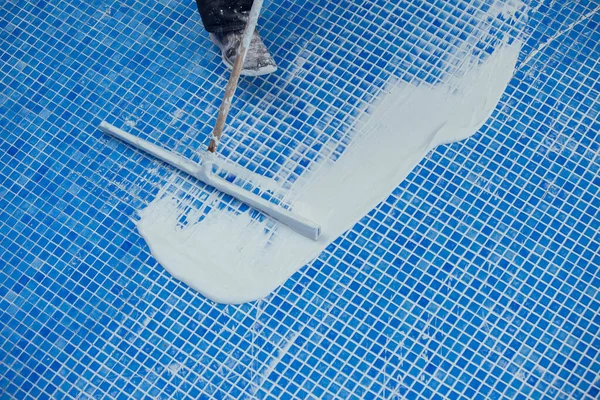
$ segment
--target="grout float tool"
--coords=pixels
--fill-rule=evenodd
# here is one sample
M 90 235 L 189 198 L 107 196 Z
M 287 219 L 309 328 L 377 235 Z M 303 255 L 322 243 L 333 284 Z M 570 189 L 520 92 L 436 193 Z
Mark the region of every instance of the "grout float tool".
M 263 213 L 286 225 L 298 233 L 313 240 L 317 240 L 322 230 L 319 225 L 291 211 L 274 204 L 257 195 L 213 174 L 212 169 L 214 162 L 207 160 L 198 164 L 147 141 L 130 134 L 106 122 L 102 122 L 99 127 L 102 131 L 115 137 L 169 164 L 224 193 L 229 195 Z

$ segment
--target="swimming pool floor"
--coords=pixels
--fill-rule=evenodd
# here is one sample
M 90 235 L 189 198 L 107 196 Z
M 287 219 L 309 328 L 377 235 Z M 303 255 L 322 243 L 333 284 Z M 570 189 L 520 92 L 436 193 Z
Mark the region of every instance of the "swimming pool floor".
M 170 276 L 153 258 L 135 227 L 136 210 L 150 202 L 174 170 L 98 132 L 97 125 L 104 119 L 188 156 L 206 142 L 228 74 L 202 29 L 194 2 L 158 1 L 0 0 L 0 399 L 312 399 L 596 399 L 600 394 L 600 154 L 600 1 L 587 1 L 386 1 L 266 2 L 260 29 L 281 68 L 273 77 L 243 79 L 222 154 L 246 168 L 282 182 L 293 180 L 314 160 L 323 141 L 339 140 L 391 80 L 423 79 L 429 85 L 441 77 L 441 59 L 426 57 L 416 38 L 449 49 L 458 37 L 467 42 L 478 30 L 477 12 L 504 4 L 519 12 L 491 20 L 487 29 L 499 38 L 524 40 L 515 75 L 488 123 L 472 138 L 433 150 L 387 199 L 265 300 L 237 306 L 215 304 Z M 490 43 L 472 43 L 484 55 Z M 297 164 L 285 164 L 293 152 Z

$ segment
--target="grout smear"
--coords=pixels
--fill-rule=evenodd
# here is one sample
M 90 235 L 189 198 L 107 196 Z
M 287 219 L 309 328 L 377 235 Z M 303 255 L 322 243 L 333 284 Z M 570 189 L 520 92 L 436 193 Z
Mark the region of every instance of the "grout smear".
M 460 77 L 449 77 L 444 83 L 433 87 L 417 86 L 405 83 L 392 84 L 357 124 L 353 143 L 337 160 L 324 162 L 299 189 L 293 185 L 289 199 L 294 211 L 322 224 L 323 234 L 318 241 L 308 240 L 269 218 L 258 219 L 251 211 L 240 212 L 229 207 L 219 207 L 212 204 L 198 208 L 192 199 L 179 199 L 165 188 L 153 202 L 139 212 L 138 228 L 156 260 L 176 278 L 184 282 L 215 302 L 235 304 L 264 298 L 304 265 L 320 254 L 326 246 L 350 228 L 390 194 L 431 149 L 439 145 L 465 139 L 478 131 L 494 110 L 512 76 L 521 46 L 518 40 L 509 45 L 501 45 L 485 60 Z M 187 224 L 179 223 L 183 217 Z

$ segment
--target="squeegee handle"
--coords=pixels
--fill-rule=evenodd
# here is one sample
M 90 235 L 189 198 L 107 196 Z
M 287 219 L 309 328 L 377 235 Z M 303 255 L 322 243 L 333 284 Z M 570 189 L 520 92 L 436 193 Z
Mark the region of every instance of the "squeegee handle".
M 231 105 L 238 83 L 245 59 L 247 55 L 253 35 L 257 25 L 260 13 L 264 0 L 254 0 L 237 54 L 235 60 L 231 74 L 225 90 L 225 94 L 222 101 L 209 145 L 208 150 L 213 153 L 216 152 L 217 147 L 221 137 Z

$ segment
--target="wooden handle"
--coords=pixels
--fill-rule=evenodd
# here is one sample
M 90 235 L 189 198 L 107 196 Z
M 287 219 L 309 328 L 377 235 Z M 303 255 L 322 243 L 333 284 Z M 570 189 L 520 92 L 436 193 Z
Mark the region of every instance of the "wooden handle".
M 247 50 L 243 46 L 243 42 L 242 42 L 239 49 L 234 63 L 232 72 L 226 87 L 224 97 L 220 107 L 216 123 L 213 129 L 212 135 L 208 149 L 211 152 L 216 153 L 217 145 L 220 140 L 226 121 L 237 86 L 243 65 L 244 61 L 244 57 L 240 57 L 241 54 L 246 54 Z
M 225 94 L 219 110 L 218 116 L 213 130 L 211 139 L 208 147 L 208 151 L 215 153 L 223 131 L 238 83 L 243 66 L 258 20 L 259 15 L 263 4 L 263 0 L 254 0 L 244 32 L 237 53 L 231 74 L 225 90 Z

